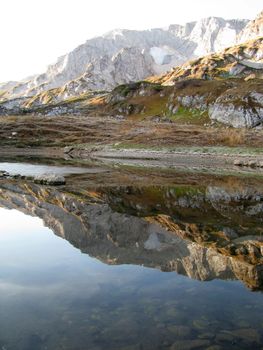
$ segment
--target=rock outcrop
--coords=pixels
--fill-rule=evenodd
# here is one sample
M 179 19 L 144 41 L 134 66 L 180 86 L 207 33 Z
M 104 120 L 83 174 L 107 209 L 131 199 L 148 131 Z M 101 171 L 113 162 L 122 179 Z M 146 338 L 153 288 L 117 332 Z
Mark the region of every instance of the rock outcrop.
M 34 178 L 34 182 L 38 184 L 50 185 L 52 186 L 65 185 L 66 183 L 66 181 L 64 177 L 60 175 L 52 174 L 42 174 L 44 175 L 39 175 Z
M 147 117 L 151 115 L 154 105 L 154 111 L 160 120 L 176 120 L 177 117 L 183 116 L 186 121 L 195 119 L 203 120 L 205 124 L 209 119 L 213 122 L 217 122 L 237 128 L 252 128 L 262 124 L 263 118 L 263 90 L 262 79 L 252 79 L 247 81 L 243 79 L 217 79 L 213 80 L 195 79 L 188 79 L 181 81 L 174 81 L 172 85 L 168 86 L 153 84 L 141 83 L 117 87 L 107 96 L 107 105 L 112 114 L 121 112 L 124 115 L 130 115 L 135 114 L 131 108 L 131 113 L 125 113 L 129 106 L 136 106 L 138 111 L 138 105 L 140 102 L 140 108 L 139 112 L 142 116 Z
M 249 128 L 254 127 L 261 124 L 263 120 L 263 90 L 261 84 L 255 84 L 251 83 L 242 89 L 238 90 L 234 88 L 226 90 L 223 94 L 218 97 L 213 104 L 210 105 L 209 110 L 209 115 L 211 120 L 215 120 L 224 124 L 234 126 L 232 127 L 239 128 L 245 127 Z

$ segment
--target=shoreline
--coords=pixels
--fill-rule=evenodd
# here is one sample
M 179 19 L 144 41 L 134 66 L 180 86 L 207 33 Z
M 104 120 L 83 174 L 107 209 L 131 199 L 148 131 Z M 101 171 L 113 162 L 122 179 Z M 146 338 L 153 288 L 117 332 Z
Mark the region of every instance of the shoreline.
M 160 150 L 146 149 L 140 149 L 136 148 L 130 149 L 125 148 L 121 149 L 115 149 L 110 145 L 91 145 L 87 146 L 70 146 L 63 148 L 49 148 L 45 147 L 39 148 L 2 148 L 0 151 L 0 157 L 8 158 L 19 157 L 34 157 L 60 159 L 64 159 L 65 161 L 90 160 L 106 164 L 113 164 L 143 167 L 177 168 L 183 168 L 206 169 L 209 171 L 225 171 L 258 174 L 263 174 L 263 167 L 255 166 L 240 166 L 234 165 L 235 160 L 248 161 L 263 165 L 263 153 L 253 154 L 219 153 L 209 152 L 209 147 L 206 147 L 206 152 L 193 152 L 193 149 L 185 147 L 181 151 L 165 149 Z

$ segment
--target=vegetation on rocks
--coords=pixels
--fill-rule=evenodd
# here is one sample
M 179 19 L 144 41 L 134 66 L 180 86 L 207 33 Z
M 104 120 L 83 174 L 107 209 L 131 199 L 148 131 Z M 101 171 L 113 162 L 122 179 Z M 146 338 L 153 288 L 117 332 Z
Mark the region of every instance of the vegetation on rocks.
M 226 49 L 219 53 L 213 53 L 209 55 L 189 61 L 182 65 L 174 68 L 172 71 L 159 77 L 154 77 L 150 79 L 150 81 L 167 85 L 173 85 L 176 81 L 180 80 L 197 78 L 198 79 L 204 79 L 208 80 L 215 79 L 242 78 L 251 77 L 252 73 L 254 78 L 263 78 L 263 63 L 262 59 L 263 41 L 263 37 L 260 37 L 238 45 Z

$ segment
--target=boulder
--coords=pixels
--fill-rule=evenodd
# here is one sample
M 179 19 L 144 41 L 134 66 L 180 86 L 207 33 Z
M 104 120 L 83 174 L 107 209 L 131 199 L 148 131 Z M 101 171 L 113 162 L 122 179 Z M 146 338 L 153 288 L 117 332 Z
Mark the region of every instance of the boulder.
M 4 178 L 9 176 L 10 174 L 7 172 L 3 170 L 0 170 L 0 178 Z
M 239 159 L 235 159 L 233 163 L 235 166 L 244 166 L 244 164 L 243 160 Z
M 211 120 L 215 120 L 222 123 L 232 126 L 236 128 L 242 128 L 244 127 L 251 128 L 255 127 L 259 125 L 263 122 L 263 92 L 243 92 L 236 89 L 231 89 L 219 96 L 214 103 L 209 106 L 208 114 Z M 255 84 L 250 87 L 246 86 L 246 89 L 260 89 Z
M 241 128 L 246 127 L 251 128 L 256 126 L 260 124 L 263 120 L 263 109 L 259 111 L 253 108 L 242 106 L 237 106 L 232 103 L 225 103 L 222 101 L 217 100 L 215 104 L 211 105 L 209 108 L 209 116 L 211 120 L 215 120 L 224 124 L 233 126 L 235 128 Z
M 43 175 L 39 175 L 34 178 L 34 182 L 39 184 L 50 185 L 55 185 L 53 186 L 60 185 L 65 185 L 66 182 L 64 177 L 60 175 L 52 174 L 41 174 Z

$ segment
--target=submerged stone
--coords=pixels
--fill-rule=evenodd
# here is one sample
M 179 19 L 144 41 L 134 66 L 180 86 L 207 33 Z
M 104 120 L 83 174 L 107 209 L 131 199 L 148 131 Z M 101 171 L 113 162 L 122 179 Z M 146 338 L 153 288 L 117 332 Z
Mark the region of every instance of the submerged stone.
M 232 333 L 235 337 L 244 340 L 242 341 L 253 342 L 260 344 L 260 335 L 258 331 L 252 328 L 243 328 L 233 331 Z
M 182 340 L 174 342 L 170 349 L 173 350 L 189 350 L 201 348 L 204 348 L 210 345 L 210 342 L 207 340 L 195 339 L 197 340 Z
M 177 338 L 182 338 L 189 337 L 191 333 L 191 328 L 186 326 L 177 325 L 173 325 L 168 327 L 168 330 L 175 335 L 176 335 Z
M 203 329 L 209 327 L 209 322 L 205 320 L 194 320 L 193 322 L 193 326 L 198 329 Z

